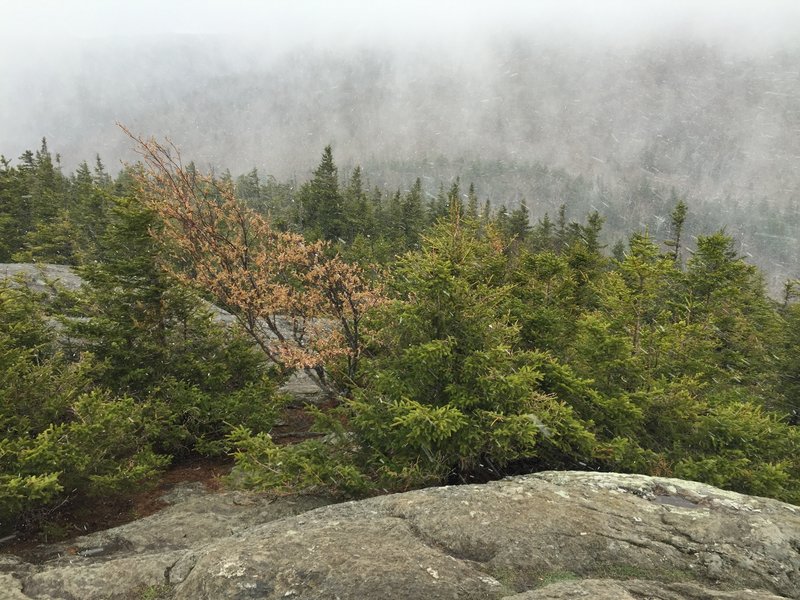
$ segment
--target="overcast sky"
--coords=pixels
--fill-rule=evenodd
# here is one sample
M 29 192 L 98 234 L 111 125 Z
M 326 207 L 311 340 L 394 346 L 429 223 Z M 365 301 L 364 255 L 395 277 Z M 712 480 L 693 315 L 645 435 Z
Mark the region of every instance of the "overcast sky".
M 54 42 L 66 39 L 171 34 L 231 34 L 251 36 L 279 46 L 319 41 L 362 41 L 412 38 L 416 36 L 473 36 L 483 31 L 518 29 L 571 30 L 579 33 L 623 40 L 642 35 L 650 36 L 680 30 L 713 40 L 719 38 L 781 43 L 800 34 L 800 3 L 795 0 L 749 1 L 721 0 L 663 1 L 631 0 L 513 1 L 509 0 L 477 1 L 275 0 L 271 1 L 229 0 L 0 0 L 3 17 L 0 21 L 0 37 L 6 44 Z
M 66 149 L 74 146 L 77 130 L 92 151 L 112 152 L 114 120 L 137 123 L 148 132 L 164 130 L 164 123 L 152 124 L 131 113 L 134 104 L 156 116 L 162 112 L 158 107 L 149 108 L 146 87 L 151 83 L 175 102 L 190 102 L 183 94 L 192 80 L 211 80 L 215 75 L 258 71 L 262 77 L 272 64 L 296 64 L 302 55 L 362 57 L 361 64 L 376 56 L 391 56 L 399 65 L 405 60 L 409 72 L 433 63 L 468 66 L 476 71 L 491 53 L 490 47 L 516 40 L 560 49 L 581 48 L 590 55 L 601 55 L 611 46 L 628 46 L 633 53 L 654 44 L 668 49 L 676 39 L 697 41 L 739 54 L 772 54 L 772 50 L 800 44 L 800 0 L 270 0 L 0 0 L 0 154 L 14 156 L 45 135 Z

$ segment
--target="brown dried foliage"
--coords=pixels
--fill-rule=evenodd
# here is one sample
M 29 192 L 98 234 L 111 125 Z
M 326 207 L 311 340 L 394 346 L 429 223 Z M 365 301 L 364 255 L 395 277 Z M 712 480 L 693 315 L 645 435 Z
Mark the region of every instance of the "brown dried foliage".
M 172 253 L 171 271 L 180 281 L 211 294 L 221 306 L 233 314 L 244 329 L 273 362 L 286 373 L 302 368 L 324 391 L 335 391 L 323 368 L 333 360 L 346 358 L 349 379 L 354 379 L 362 351 L 361 324 L 366 311 L 382 302 L 381 292 L 368 282 L 360 268 L 332 255 L 325 242 L 309 242 L 300 235 L 275 229 L 266 218 L 251 210 L 237 200 L 233 188 L 184 166 L 175 144 L 142 139 L 120 126 L 136 143 L 143 163 L 134 173 L 142 201 L 159 215 L 164 224 L 159 236 Z

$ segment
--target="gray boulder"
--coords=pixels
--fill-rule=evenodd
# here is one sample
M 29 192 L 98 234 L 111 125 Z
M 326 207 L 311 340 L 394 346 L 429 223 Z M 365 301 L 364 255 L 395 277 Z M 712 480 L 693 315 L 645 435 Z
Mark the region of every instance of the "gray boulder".
M 0 279 L 21 279 L 33 292 L 53 294 L 58 286 L 72 292 L 79 290 L 84 281 L 69 266 L 40 263 L 0 263 Z
M 272 499 L 242 493 L 206 494 L 192 492 L 161 513 L 134 523 L 71 542 L 71 555 L 64 546 L 42 549 L 40 564 L 0 561 L 0 582 L 13 598 L 138 598 L 147 589 L 159 589 L 167 597 L 184 600 L 235 598 L 393 599 L 502 598 L 521 600 L 589 598 L 600 600 L 755 599 L 800 598 L 800 508 L 773 500 L 740 495 L 693 482 L 633 475 L 572 472 L 545 472 L 481 485 L 435 488 L 310 509 L 324 502 L 316 498 Z
M 12 280 L 20 279 L 28 288 L 37 293 L 43 293 L 53 296 L 59 288 L 74 293 L 84 284 L 82 279 L 70 266 L 41 263 L 0 263 L 0 281 L 5 279 Z M 295 404 L 321 404 L 330 398 L 304 371 L 297 371 L 281 386 L 280 391 L 292 398 Z M 203 301 L 217 323 L 232 327 L 236 322 L 235 316 L 211 303 Z M 292 326 L 289 320 L 278 318 L 278 326 L 288 336 Z
M 476 486 L 436 488 L 327 507 L 297 517 L 260 526 L 187 555 L 177 563 L 185 577 L 177 581 L 176 598 L 428 598 L 502 598 L 526 592 L 529 598 L 548 598 L 585 597 L 625 598 L 622 591 L 635 598 L 737 598 L 800 597 L 800 510 L 788 504 L 726 492 L 696 483 L 632 475 L 566 472 L 548 472 Z
M 323 499 L 310 497 L 276 498 L 265 495 L 237 492 L 211 493 L 200 484 L 182 484 L 162 498 L 171 506 L 151 516 L 111 529 L 76 538 L 66 543 L 43 546 L 32 551 L 25 561 L 7 555 L 0 562 L 0 598 L 5 599 L 4 590 L 19 590 L 24 595 L 8 597 L 49 599 L 86 600 L 113 598 L 138 599 L 138 592 L 165 584 L 177 562 L 193 549 L 241 532 L 256 525 L 304 512 L 328 503 Z

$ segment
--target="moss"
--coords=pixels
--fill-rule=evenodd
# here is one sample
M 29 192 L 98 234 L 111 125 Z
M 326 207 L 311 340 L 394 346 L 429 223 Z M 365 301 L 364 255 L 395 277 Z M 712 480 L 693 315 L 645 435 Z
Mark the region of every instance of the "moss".
M 133 600 L 170 600 L 173 598 L 174 586 L 166 583 L 162 584 L 145 586 L 136 591 L 130 598 Z
M 538 579 L 540 582 L 539 587 L 544 587 L 554 583 L 573 580 L 580 579 L 580 576 L 571 571 L 565 570 L 556 570 L 542 575 Z
M 626 564 L 604 564 L 581 574 L 565 569 L 543 570 L 528 570 L 509 566 L 493 570 L 491 575 L 505 586 L 519 592 L 535 589 L 542 588 L 555 583 L 585 579 L 606 579 L 622 581 L 636 579 L 658 581 L 666 584 L 698 581 L 697 575 L 691 571 L 686 571 L 678 569 L 666 569 L 650 568 Z
M 697 575 L 691 571 L 667 568 L 648 568 L 635 565 L 617 564 L 612 564 L 604 567 L 600 572 L 604 578 L 619 580 L 625 580 L 638 579 L 658 581 L 666 583 L 678 583 L 698 580 Z

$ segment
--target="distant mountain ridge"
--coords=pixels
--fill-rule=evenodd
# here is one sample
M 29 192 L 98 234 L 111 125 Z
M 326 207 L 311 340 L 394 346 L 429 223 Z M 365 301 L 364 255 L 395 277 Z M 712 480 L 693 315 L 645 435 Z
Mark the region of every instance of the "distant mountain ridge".
M 798 177 L 793 163 L 800 153 L 800 72 L 797 68 L 800 49 L 742 57 L 698 42 L 663 42 L 643 47 L 558 47 L 520 38 L 481 43 L 470 49 L 417 48 L 404 51 L 369 47 L 297 50 L 268 59 L 257 55 L 256 49 L 225 45 L 218 38 L 192 37 L 124 45 L 102 42 L 88 43 L 42 69 L 30 83 L 32 102 L 1 119 L 5 133 L 0 152 L 11 157 L 46 134 L 69 166 L 98 152 L 109 161 L 130 155 L 130 142 L 113 125 L 119 120 L 141 134 L 168 135 L 200 165 L 207 164 L 242 172 L 254 166 L 283 179 L 312 167 L 321 148 L 331 142 L 341 160 L 362 162 L 446 157 L 488 160 L 537 161 L 577 173 L 628 176 L 641 169 L 661 180 L 703 193 L 796 193 Z M 16 93 L 8 88 L 1 98 L 14 107 Z M 439 49 L 434 58 L 425 52 Z
M 112 169 L 119 159 L 135 160 L 129 140 L 115 127 L 118 120 L 143 135 L 169 136 L 201 169 L 242 173 L 255 167 L 282 180 L 306 180 L 325 144 L 332 143 L 337 163 L 346 168 L 359 163 L 372 183 L 379 186 L 411 186 L 407 165 L 427 164 L 432 194 L 441 181 L 470 177 L 484 165 L 505 165 L 505 171 L 475 182 L 480 195 L 512 208 L 524 197 L 535 219 L 558 200 L 536 197 L 536 188 L 520 180 L 527 165 L 542 165 L 623 192 L 608 210 L 598 201 L 599 212 L 642 216 L 625 226 L 652 227 L 668 216 L 636 187 L 642 182 L 662 194 L 674 187 L 694 211 L 713 216 L 707 226 L 746 236 L 741 249 L 773 274 L 772 289 L 786 278 L 800 275 L 793 259 L 800 244 L 800 47 L 748 53 L 685 39 L 661 40 L 635 46 L 545 42 L 532 37 L 478 39 L 472 47 L 426 44 L 406 47 L 355 45 L 305 47 L 274 54 L 260 53 L 257 46 L 217 37 L 187 36 L 134 42 L 92 41 L 74 48 L 28 74 L 11 73 L 8 81 L 24 83 L 24 106 L 15 85 L 4 86 L 0 99 L 8 108 L 0 118 L 0 152 L 11 158 L 46 135 L 67 170 L 98 152 Z M 563 202 L 583 212 L 586 199 L 576 203 L 565 193 Z

